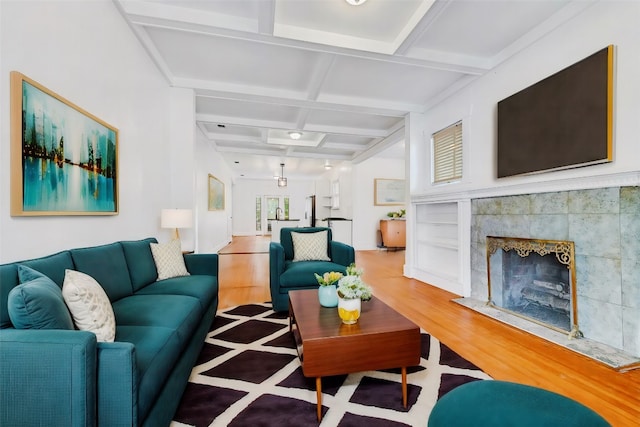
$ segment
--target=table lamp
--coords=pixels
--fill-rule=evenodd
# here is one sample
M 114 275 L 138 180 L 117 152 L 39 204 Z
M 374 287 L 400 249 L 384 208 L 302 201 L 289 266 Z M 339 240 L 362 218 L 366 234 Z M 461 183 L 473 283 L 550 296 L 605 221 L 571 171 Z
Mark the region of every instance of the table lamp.
M 170 228 L 174 229 L 172 239 L 180 239 L 178 228 L 189 228 L 193 227 L 193 213 L 191 209 L 162 209 L 161 214 L 161 228 Z

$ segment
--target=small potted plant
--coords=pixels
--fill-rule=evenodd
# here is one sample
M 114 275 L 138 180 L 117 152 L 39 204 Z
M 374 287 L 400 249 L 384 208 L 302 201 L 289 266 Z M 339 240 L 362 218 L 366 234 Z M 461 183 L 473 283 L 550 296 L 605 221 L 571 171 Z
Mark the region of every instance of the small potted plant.
M 324 307 L 336 307 L 338 304 L 338 299 L 336 285 L 343 276 L 342 273 L 333 271 L 324 273 L 321 277 L 318 273 L 314 273 L 319 286 L 318 295 L 320 304 Z
M 361 310 L 361 302 L 371 299 L 372 295 L 371 288 L 361 279 L 362 271 L 357 269 L 352 263 L 347 269 L 347 275 L 339 279 L 337 288 L 338 302 L 338 313 L 343 323 L 348 324 L 353 324 L 357 322 L 360 316 Z

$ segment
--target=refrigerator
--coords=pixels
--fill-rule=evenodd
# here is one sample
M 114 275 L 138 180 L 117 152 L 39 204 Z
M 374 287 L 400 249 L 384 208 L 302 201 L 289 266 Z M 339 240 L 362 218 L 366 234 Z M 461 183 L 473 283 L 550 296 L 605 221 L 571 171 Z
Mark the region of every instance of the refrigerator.
M 335 241 L 341 242 L 352 246 L 352 220 L 344 218 L 334 218 L 330 217 L 325 219 L 322 221 L 318 221 L 316 222 L 318 226 L 325 226 L 329 227 L 332 231 L 332 239 Z

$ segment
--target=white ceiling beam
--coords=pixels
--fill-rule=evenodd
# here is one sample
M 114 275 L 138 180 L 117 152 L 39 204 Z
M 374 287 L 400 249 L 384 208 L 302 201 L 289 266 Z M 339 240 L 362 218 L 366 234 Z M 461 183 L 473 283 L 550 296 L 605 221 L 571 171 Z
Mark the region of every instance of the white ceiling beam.
M 242 117 L 227 116 L 207 114 L 203 114 L 196 114 L 195 118 L 197 122 L 216 123 L 220 123 L 239 126 L 246 126 L 260 128 L 290 129 L 295 125 L 289 122 L 276 121 L 272 120 L 265 120 Z
M 208 139 L 215 140 L 221 142 L 221 143 L 226 142 L 242 142 L 259 144 L 263 143 L 262 137 L 251 136 L 235 135 L 228 135 L 215 132 L 207 132 L 206 135 Z
M 258 33 L 265 35 L 273 35 L 275 18 L 275 0 L 262 0 L 258 2 Z
M 337 111 L 393 117 L 403 117 L 408 112 L 424 112 L 424 105 L 410 104 L 342 96 L 333 96 L 323 95 L 321 101 L 314 101 L 303 98 L 300 94 L 289 91 L 273 90 L 268 88 L 243 85 L 233 85 L 221 83 L 190 79 L 174 78 L 171 86 L 195 89 L 196 97 L 204 97 L 243 101 L 316 110 Z
M 313 132 L 322 132 L 332 134 L 336 134 L 356 136 L 369 137 L 386 137 L 389 133 L 385 130 L 369 129 L 357 128 L 345 126 L 326 125 L 322 125 L 308 124 L 305 130 Z
M 264 128 L 286 130 L 294 129 L 294 123 L 269 120 L 264 120 L 240 117 L 198 113 L 195 118 L 197 123 L 221 123 L 229 125 L 259 128 Z M 390 131 L 386 130 L 361 128 L 357 128 L 341 126 L 321 125 L 307 125 L 303 131 L 310 132 L 317 132 L 329 134 L 356 136 L 370 138 L 383 138 L 390 134 Z M 207 134 L 211 132 L 204 132 Z
M 398 50 L 406 43 L 408 38 L 414 34 L 417 26 L 423 21 L 428 12 L 429 12 L 436 2 L 435 0 L 423 0 L 416 11 L 407 22 L 405 26 L 399 34 L 394 42 L 394 50 L 389 54 L 397 54 Z
M 355 164 L 360 163 L 372 157 L 388 148 L 404 139 L 404 127 L 376 143 L 370 144 L 368 148 L 355 156 L 352 160 Z
M 133 24 L 123 7 L 123 2 L 117 0 L 113 0 L 116 7 L 123 17 L 125 21 L 141 44 L 158 68 L 158 69 L 170 85 L 174 77 L 170 71 L 168 66 L 154 44 L 149 37 L 147 32 L 142 27 Z
M 254 32 L 258 30 L 260 23 L 256 20 L 230 15 L 222 14 L 202 9 L 176 6 L 162 3 L 139 0 L 132 1 L 112 0 L 116 3 L 120 4 L 122 8 L 133 22 L 158 21 L 170 21 L 192 25 L 197 25 L 211 27 L 217 27 L 241 31 Z
M 428 30 L 435 21 L 452 2 L 445 1 L 437 1 L 432 3 L 428 11 L 405 39 L 398 47 L 395 52 L 396 55 L 406 55 L 411 49 L 418 39 L 420 39 L 424 33 Z
M 345 56 L 412 66 L 477 75 L 485 73 L 489 69 L 478 67 L 474 64 L 467 65 L 458 63 L 453 64 L 434 60 L 414 58 L 406 56 L 396 56 L 321 44 L 272 36 L 258 33 L 254 30 L 233 28 L 229 23 L 222 25 L 213 22 L 209 23 L 206 19 L 186 19 L 186 15 L 173 16 L 173 7 L 154 3 L 152 8 L 148 8 L 147 15 L 142 7 L 134 13 L 128 14 L 127 18 L 133 23 L 139 25 L 174 30 L 185 31 L 207 35 L 255 42 L 304 50 L 327 53 Z M 171 8 L 166 11 L 160 12 L 163 8 Z M 149 3 L 143 2 L 143 6 Z

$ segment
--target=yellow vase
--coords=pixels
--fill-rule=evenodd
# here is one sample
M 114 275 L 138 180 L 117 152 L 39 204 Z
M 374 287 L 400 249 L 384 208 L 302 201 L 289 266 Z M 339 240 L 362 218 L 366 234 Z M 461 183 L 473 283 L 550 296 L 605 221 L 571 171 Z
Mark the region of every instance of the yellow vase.
M 361 310 L 361 301 L 359 298 L 351 299 L 344 299 L 339 297 L 338 302 L 338 313 L 343 323 L 348 324 L 355 324 L 358 320 L 360 316 Z

